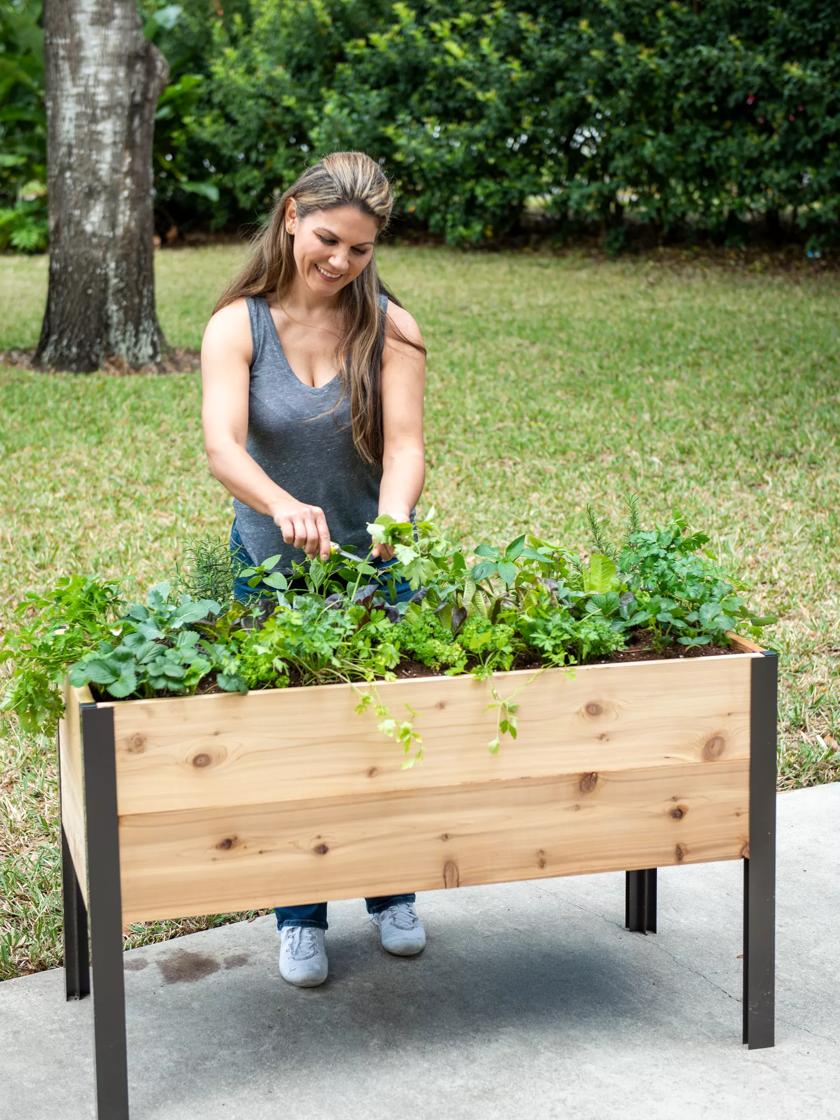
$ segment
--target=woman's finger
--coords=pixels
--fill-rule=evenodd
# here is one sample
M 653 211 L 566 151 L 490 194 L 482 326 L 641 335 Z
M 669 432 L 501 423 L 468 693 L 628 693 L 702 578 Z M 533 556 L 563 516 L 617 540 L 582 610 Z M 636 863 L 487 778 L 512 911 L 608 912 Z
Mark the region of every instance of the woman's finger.
M 294 537 L 292 543 L 295 548 L 304 548 L 307 540 L 307 534 L 305 520 L 299 516 L 293 519 L 294 533 Z
M 306 555 L 310 558 L 314 557 L 318 552 L 319 546 L 319 532 L 314 517 L 307 516 L 304 523 L 307 537 L 304 548 Z

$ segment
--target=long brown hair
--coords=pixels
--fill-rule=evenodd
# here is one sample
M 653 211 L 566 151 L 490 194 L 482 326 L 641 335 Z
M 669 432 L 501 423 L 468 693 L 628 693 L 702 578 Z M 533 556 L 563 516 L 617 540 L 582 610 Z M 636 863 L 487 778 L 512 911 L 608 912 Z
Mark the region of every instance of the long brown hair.
M 375 220 L 379 234 L 387 228 L 393 205 L 391 185 L 379 165 L 364 152 L 333 152 L 309 168 L 278 198 L 264 227 L 251 237 L 251 252 L 245 266 L 226 288 L 214 308 L 214 312 L 244 296 L 270 296 L 280 302 L 293 284 L 296 273 L 292 235 L 287 231 L 285 219 L 287 200 L 294 198 L 299 219 L 314 211 L 352 205 Z M 384 344 L 384 314 L 378 302 L 381 292 L 399 306 L 403 306 L 381 281 L 373 253 L 364 271 L 338 293 L 337 304 L 342 320 L 342 334 L 335 351 L 342 391 L 336 409 L 349 394 L 352 434 L 357 453 L 371 465 L 381 465 L 383 450 L 383 423 L 381 397 L 381 363 Z M 394 325 L 401 340 L 425 352 L 425 348 L 409 339 Z

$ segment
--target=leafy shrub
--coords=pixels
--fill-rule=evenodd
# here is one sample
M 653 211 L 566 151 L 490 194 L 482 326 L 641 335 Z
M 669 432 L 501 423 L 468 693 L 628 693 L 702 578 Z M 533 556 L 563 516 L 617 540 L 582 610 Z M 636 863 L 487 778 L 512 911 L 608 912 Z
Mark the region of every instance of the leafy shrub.
M 803 0 L 767 5 L 609 0 L 584 8 L 537 5 L 524 0 L 463 0 L 455 9 L 443 0 L 232 0 L 174 4 L 169 0 L 138 0 L 145 31 L 169 60 L 171 79 L 157 106 L 154 153 L 156 229 L 233 229 L 260 220 L 280 192 L 309 164 L 330 149 L 368 150 L 394 179 L 398 201 L 395 227 L 418 226 L 456 245 L 483 245 L 521 229 L 527 206 L 568 232 L 596 227 L 613 253 L 625 247 L 631 222 L 648 222 L 662 237 L 696 231 L 733 243 L 757 217 L 772 231 L 794 230 L 811 248 L 836 243 L 840 205 L 840 7 Z M 0 248 L 42 248 L 46 232 L 46 144 L 40 4 L 11 0 L 0 9 Z
M 41 252 L 46 248 L 48 234 L 46 184 L 46 116 L 44 102 L 43 34 L 40 24 L 42 4 L 37 0 L 25 3 L 12 0 L 0 7 L 0 251 Z
M 54 731 L 63 708 L 61 687 L 69 667 L 107 635 L 125 606 L 116 583 L 75 576 L 61 578 L 49 594 L 34 592 L 27 594 L 16 609 L 17 630 L 6 635 L 0 648 L 0 661 L 14 660 L 14 671 L 0 705 L 0 710 L 15 712 L 25 731 Z

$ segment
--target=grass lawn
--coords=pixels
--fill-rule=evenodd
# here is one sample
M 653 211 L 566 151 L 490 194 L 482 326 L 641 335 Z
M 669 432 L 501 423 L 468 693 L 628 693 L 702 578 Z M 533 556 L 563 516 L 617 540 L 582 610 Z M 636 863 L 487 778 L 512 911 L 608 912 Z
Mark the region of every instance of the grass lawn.
M 644 523 L 665 518 L 675 506 L 710 537 L 717 557 L 752 584 L 751 606 L 781 615 L 766 642 L 781 653 L 780 789 L 840 779 L 840 687 L 837 674 L 840 552 L 839 274 L 788 273 L 670 254 L 609 262 L 579 253 L 459 253 L 439 248 L 382 247 L 378 257 L 383 278 L 419 321 L 429 352 L 426 400 L 428 482 L 419 509 L 436 507 L 440 524 L 472 545 L 483 539 L 506 543 L 525 529 L 587 547 L 586 503 L 623 528 L 623 494 L 638 493 Z M 78 571 L 133 580 L 137 594 L 170 572 L 194 533 L 227 534 L 231 519 L 230 497 L 207 471 L 201 440 L 199 373 L 118 377 L 38 374 L 0 365 L 1 479 L 0 628 L 22 593 Z M 60 863 L 54 742 L 24 735 L 8 720 L 0 730 L 0 980 L 61 962 Z M 170 343 L 197 348 L 213 302 L 241 258 L 241 248 L 224 246 L 157 253 L 159 318 Z M 46 297 L 47 259 L 0 256 L 0 349 L 35 347 Z M 127 942 L 133 946 L 231 920 L 219 917 L 137 926 Z

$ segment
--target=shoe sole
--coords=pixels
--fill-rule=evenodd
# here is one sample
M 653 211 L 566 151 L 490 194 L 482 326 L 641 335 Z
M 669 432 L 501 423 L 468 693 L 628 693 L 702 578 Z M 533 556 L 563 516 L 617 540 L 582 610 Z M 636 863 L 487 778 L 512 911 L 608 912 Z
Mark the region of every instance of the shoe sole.
M 390 948 L 380 942 L 382 948 L 391 955 L 404 956 L 406 957 L 419 955 L 426 947 L 425 943 L 418 948 L 406 948 L 402 949 L 398 948 Z
M 327 977 L 311 979 L 304 979 L 300 980 L 296 979 L 289 979 L 280 972 L 281 977 L 284 981 L 292 986 L 299 987 L 312 987 L 319 986 L 326 982 Z

